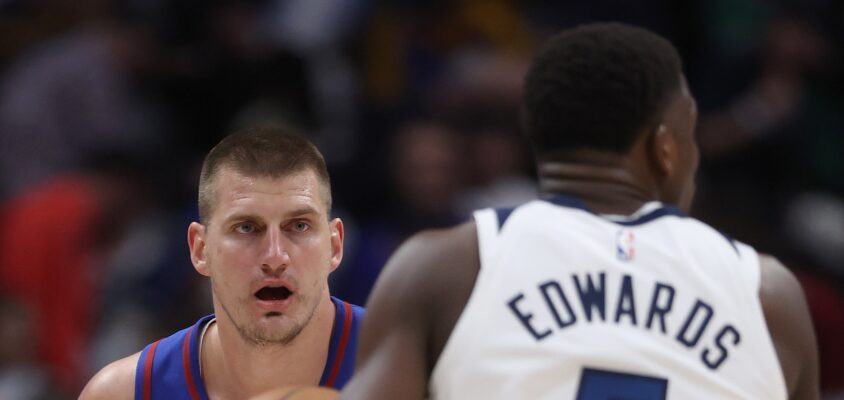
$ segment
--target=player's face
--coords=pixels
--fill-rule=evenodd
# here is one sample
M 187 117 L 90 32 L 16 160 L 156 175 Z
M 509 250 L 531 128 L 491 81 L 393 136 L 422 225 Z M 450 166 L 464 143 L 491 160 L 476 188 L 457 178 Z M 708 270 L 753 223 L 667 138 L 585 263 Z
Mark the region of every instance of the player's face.
M 194 223 L 189 231 L 192 257 L 197 270 L 211 278 L 216 313 L 219 321 L 229 320 L 247 341 L 264 344 L 286 344 L 295 338 L 313 316 L 319 302 L 328 300 L 327 276 L 338 266 L 342 257 L 343 225 L 339 219 L 328 220 L 323 186 L 313 171 L 307 170 L 280 178 L 254 178 L 223 168 L 213 182 L 216 201 L 208 224 L 204 226 Z M 191 236 L 191 230 L 198 232 Z
M 672 99 L 665 112 L 664 124 L 671 134 L 675 144 L 675 152 L 672 162 L 675 166 L 664 188 L 664 201 L 676 204 L 685 211 L 689 211 L 695 192 L 695 176 L 699 162 L 699 151 L 694 135 L 697 118 L 697 109 L 696 102 L 688 88 L 685 77 L 681 75 L 681 84 L 677 94 Z

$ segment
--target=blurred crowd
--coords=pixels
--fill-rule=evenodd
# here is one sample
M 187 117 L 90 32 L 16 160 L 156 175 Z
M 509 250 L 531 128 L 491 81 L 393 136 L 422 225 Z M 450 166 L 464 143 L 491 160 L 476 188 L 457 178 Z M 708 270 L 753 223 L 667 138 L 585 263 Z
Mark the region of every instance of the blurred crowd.
M 511 206 L 538 197 L 530 153 L 519 133 L 520 84 L 530 59 L 544 39 L 560 29 L 586 22 L 614 20 L 644 26 L 671 39 L 682 53 L 690 86 L 701 109 L 697 134 L 702 154 L 694 216 L 781 259 L 796 272 L 807 294 L 820 344 L 823 394 L 829 399 L 844 397 L 844 284 L 844 2 L 828 0 L 592 0 L 588 1 L 516 0 L 247 0 L 0 0 L 0 399 L 74 398 L 95 370 L 211 312 L 209 285 L 192 269 L 186 245 L 186 225 L 197 218 L 196 188 L 201 157 L 224 135 L 249 124 L 282 124 L 306 133 L 325 154 L 333 180 L 335 214 L 346 221 L 346 257 L 331 281 L 333 294 L 362 305 L 384 262 L 400 242 L 421 229 L 447 226 L 465 220 L 475 208 Z

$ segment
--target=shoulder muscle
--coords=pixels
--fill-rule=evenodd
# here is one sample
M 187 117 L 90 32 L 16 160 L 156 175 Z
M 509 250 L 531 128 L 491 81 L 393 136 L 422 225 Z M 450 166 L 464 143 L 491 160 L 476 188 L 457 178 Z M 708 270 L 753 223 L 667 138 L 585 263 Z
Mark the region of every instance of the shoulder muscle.
M 429 231 L 418 234 L 404 243 L 391 257 L 378 280 L 367 304 L 359 345 L 356 374 L 343 393 L 350 398 L 409 398 L 424 398 L 427 380 L 434 363 L 470 294 L 479 268 L 475 225 L 471 222 L 448 230 Z
M 788 388 L 790 399 L 819 399 L 818 363 L 817 346 L 809 310 L 801 286 L 792 273 L 774 257 L 760 254 L 761 280 L 760 297 L 768 327 L 778 355 Z
M 80 395 L 79 400 L 85 400 L 110 399 L 125 399 L 130 400 L 134 398 L 136 366 L 141 353 L 139 352 L 111 363 L 98 372 L 87 384 Z

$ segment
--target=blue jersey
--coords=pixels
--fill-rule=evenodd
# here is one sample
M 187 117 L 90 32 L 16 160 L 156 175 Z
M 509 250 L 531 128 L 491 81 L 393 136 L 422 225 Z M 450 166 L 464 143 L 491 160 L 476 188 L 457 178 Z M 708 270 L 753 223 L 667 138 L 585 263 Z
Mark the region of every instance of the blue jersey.
M 215 315 L 209 315 L 202 318 L 192 326 L 177 332 L 170 336 L 148 345 L 142 352 L 136 367 L 135 398 L 140 400 L 163 399 L 208 400 L 208 395 L 199 372 L 199 336 L 205 326 L 213 319 Z M 363 308 L 332 297 L 336 310 L 335 320 L 331 335 L 327 360 L 319 385 L 340 390 L 352 376 L 356 356 L 358 332 L 364 312 Z

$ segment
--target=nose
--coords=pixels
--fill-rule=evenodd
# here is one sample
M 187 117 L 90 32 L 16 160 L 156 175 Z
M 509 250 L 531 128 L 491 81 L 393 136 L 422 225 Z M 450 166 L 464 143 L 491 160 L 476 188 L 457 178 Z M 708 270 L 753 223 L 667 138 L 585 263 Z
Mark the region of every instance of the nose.
M 287 246 L 286 239 L 279 231 L 271 229 L 267 231 L 264 242 L 262 251 L 261 268 L 266 273 L 271 273 L 282 270 L 288 266 L 290 262 L 290 257 L 287 251 Z

